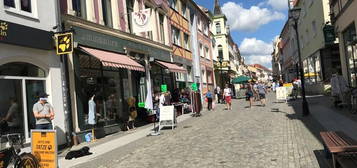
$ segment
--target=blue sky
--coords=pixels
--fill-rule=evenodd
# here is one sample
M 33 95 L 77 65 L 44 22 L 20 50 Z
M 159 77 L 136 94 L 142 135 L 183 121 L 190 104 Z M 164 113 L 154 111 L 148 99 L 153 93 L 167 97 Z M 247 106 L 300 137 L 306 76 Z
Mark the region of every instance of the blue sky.
M 287 19 L 287 0 L 220 0 L 220 4 L 223 12 L 227 16 L 231 31 L 234 40 L 239 46 L 241 53 L 246 59 L 246 64 L 258 63 L 271 68 L 271 58 L 270 54 L 272 51 L 272 42 L 275 37 L 279 35 Z M 214 0 L 195 0 L 196 3 L 207 8 L 213 12 Z

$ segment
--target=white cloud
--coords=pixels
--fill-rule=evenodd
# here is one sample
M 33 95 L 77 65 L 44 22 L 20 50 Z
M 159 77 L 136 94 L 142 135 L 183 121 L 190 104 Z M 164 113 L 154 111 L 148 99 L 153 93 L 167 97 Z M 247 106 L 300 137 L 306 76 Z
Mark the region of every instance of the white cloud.
M 240 46 L 240 51 L 242 55 L 246 58 L 246 63 L 249 64 L 260 64 L 266 66 L 267 68 L 271 67 L 271 54 L 273 50 L 273 44 L 270 42 L 265 42 L 261 40 L 259 40 L 255 38 L 244 38 Z
M 284 10 L 288 9 L 288 1 L 286 0 L 268 0 L 267 3 L 269 5 L 273 7 L 274 9 L 279 10 Z
M 232 2 L 227 2 L 222 6 L 222 10 L 223 12 L 226 16 L 228 20 L 228 24 L 230 25 L 231 30 L 251 31 L 255 31 L 263 25 L 267 24 L 270 22 L 277 20 L 281 20 L 285 18 L 285 16 L 282 12 L 272 11 L 266 8 L 261 8 L 257 6 L 252 6 L 248 9 L 244 8 L 242 5 Z

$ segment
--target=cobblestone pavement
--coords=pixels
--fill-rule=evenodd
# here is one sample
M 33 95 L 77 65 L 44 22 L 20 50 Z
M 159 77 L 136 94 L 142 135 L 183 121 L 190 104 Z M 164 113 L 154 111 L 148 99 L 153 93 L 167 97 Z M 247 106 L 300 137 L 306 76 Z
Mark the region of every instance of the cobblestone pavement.
M 243 100 L 233 100 L 233 111 L 222 110 L 223 106 L 217 106 L 217 110 L 204 113 L 202 117 L 189 119 L 183 122 L 174 130 L 164 130 L 160 136 L 143 138 L 128 145 L 114 150 L 91 161 L 75 167 L 112 168 L 113 167 L 130 168 L 193 168 L 197 167 L 202 168 L 320 168 L 326 168 L 330 167 L 329 162 L 322 157 L 323 151 L 323 147 L 320 142 L 318 132 L 323 128 L 312 118 L 302 118 L 294 112 L 294 103 L 290 104 L 282 103 L 277 103 L 272 100 L 274 95 L 272 94 L 267 97 L 270 99 L 266 107 L 260 107 L 258 102 L 254 103 L 257 105 L 250 109 L 244 107 L 249 103 Z M 299 111 L 298 106 L 295 106 L 295 110 Z

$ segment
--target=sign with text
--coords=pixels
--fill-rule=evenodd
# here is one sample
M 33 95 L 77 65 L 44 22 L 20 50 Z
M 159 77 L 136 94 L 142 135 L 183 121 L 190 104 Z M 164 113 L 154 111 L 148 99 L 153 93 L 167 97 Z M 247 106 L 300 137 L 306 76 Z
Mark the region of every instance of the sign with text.
M 56 44 L 56 51 L 57 55 L 66 54 L 71 54 L 73 51 L 73 33 L 69 32 L 70 33 L 63 33 L 55 34 Z
M 56 168 L 57 166 L 57 147 L 56 134 L 56 130 L 31 130 L 31 142 L 32 154 L 39 160 L 40 166 L 42 168 Z
M 276 99 L 279 100 L 287 100 L 287 91 L 286 87 L 279 87 L 277 88 L 276 89 Z

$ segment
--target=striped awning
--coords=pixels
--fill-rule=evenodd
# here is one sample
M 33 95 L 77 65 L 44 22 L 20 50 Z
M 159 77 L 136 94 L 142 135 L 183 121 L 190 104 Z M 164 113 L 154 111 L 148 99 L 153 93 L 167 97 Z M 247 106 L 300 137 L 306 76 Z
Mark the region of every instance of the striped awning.
M 136 71 L 140 71 L 144 72 L 145 70 L 145 68 L 141 65 L 127 56 L 122 54 L 111 52 L 96 49 L 80 46 L 79 48 L 84 52 L 99 59 L 104 67 L 124 68 L 127 69 Z
M 187 73 L 187 70 L 186 69 L 175 64 L 165 62 L 161 61 L 156 61 L 158 64 L 167 69 L 171 72 L 186 73 Z

